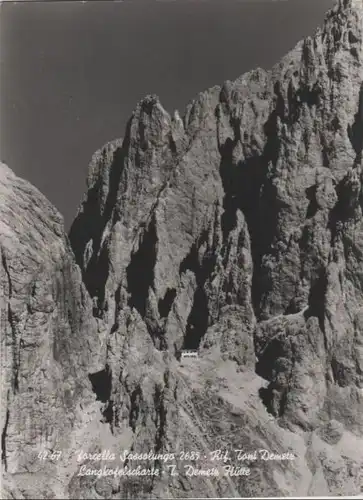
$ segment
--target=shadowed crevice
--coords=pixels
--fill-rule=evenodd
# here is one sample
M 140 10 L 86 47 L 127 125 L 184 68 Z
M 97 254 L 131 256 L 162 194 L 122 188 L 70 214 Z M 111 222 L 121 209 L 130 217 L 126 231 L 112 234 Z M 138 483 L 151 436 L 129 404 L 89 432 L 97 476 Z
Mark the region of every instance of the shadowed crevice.
M 163 449 L 163 445 L 164 439 L 166 435 L 167 415 L 167 411 L 164 398 L 164 391 L 160 386 L 156 385 L 155 388 L 155 392 L 153 398 L 156 417 L 156 421 L 155 423 L 157 431 L 155 437 L 155 452 L 159 452 Z
M 110 398 L 112 389 L 112 374 L 110 369 L 108 365 L 106 365 L 105 369 L 99 371 L 88 375 L 89 379 L 92 385 L 93 392 L 96 394 L 98 400 L 104 403 L 108 402 Z
M 352 145 L 356 154 L 356 162 L 360 163 L 362 159 L 363 141 L 363 82 L 360 88 L 358 109 L 356 114 L 354 118 L 355 118 L 354 122 L 352 126 L 348 126 L 348 135 Z
M 317 188 L 315 184 L 305 190 L 306 196 L 309 201 L 309 202 L 306 215 L 306 219 L 310 219 L 314 217 L 318 211 L 319 207 L 316 198 L 316 192 Z
M 199 347 L 201 340 L 204 336 L 207 330 L 209 321 L 209 312 L 207 296 L 202 286 L 199 286 L 194 295 L 193 306 L 189 316 L 184 341 L 183 349 L 196 349 Z
M 184 340 L 183 349 L 196 349 L 199 347 L 201 340 L 204 336 L 209 325 L 209 308 L 207 295 L 204 288 L 207 281 L 210 277 L 216 264 L 216 253 L 209 248 L 201 258 L 199 255 L 198 248 L 208 241 L 208 230 L 202 232 L 198 241 L 192 247 L 189 253 L 185 258 L 180 265 L 179 270 L 180 275 L 188 270 L 193 272 L 195 276 L 197 285 L 193 299 L 193 305 L 190 313 L 188 317 Z
M 7 409 L 6 414 L 5 421 L 1 436 L 1 456 L 2 462 L 4 466 L 5 472 L 7 472 L 7 443 L 6 443 L 8 424 L 9 426 L 10 413 L 9 409 Z M 8 404 L 9 402 L 9 392 L 7 398 L 8 400 Z
M 128 304 L 130 308 L 135 307 L 141 316 L 145 318 L 147 300 L 149 293 L 149 288 L 154 288 L 154 268 L 156 263 L 157 251 L 157 240 L 155 215 L 154 214 L 148 228 L 140 237 L 138 250 L 132 254 L 130 263 L 127 269 L 127 276 L 128 290 L 130 294 Z
M 130 399 L 130 407 L 129 420 L 129 424 L 133 431 L 135 432 L 136 428 L 136 424 L 141 410 L 142 396 L 142 392 L 140 387 L 137 387 L 132 393 Z
M 305 319 L 308 319 L 310 317 L 314 317 L 318 318 L 319 326 L 322 332 L 325 334 L 325 300 L 327 289 L 327 280 L 326 271 L 324 267 L 319 273 L 318 277 L 313 283 L 310 289 L 308 301 L 308 308 L 304 314 Z
M 165 294 L 164 298 L 159 299 L 158 306 L 158 308 L 159 314 L 161 318 L 165 318 L 168 316 L 177 293 L 175 289 L 173 287 L 171 290 L 169 287 Z
M 266 346 L 262 349 L 258 355 L 258 361 L 255 369 L 257 374 L 266 380 L 270 382 L 268 386 L 259 390 L 259 395 L 267 411 L 275 417 L 279 417 L 283 416 L 286 406 L 288 391 L 288 387 L 283 387 L 275 381 L 280 369 L 278 360 L 290 357 L 284 346 L 284 341 L 280 339 L 273 339 L 268 341 Z

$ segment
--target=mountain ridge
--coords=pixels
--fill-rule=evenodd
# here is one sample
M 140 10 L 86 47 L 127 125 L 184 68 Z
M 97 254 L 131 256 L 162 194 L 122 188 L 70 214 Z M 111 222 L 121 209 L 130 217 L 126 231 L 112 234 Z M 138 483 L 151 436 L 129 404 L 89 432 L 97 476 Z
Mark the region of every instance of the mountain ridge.
M 78 475 L 79 466 L 102 468 L 103 462 L 58 463 L 55 470 L 60 484 L 50 488 L 64 498 L 174 498 L 202 496 L 357 495 L 361 493 L 363 434 L 363 350 L 361 258 L 362 240 L 363 52 L 363 2 L 340 0 L 315 35 L 301 42 L 270 71 L 258 69 L 201 93 L 189 104 L 183 117 L 165 112 L 157 96 L 149 95 L 138 103 L 126 127 L 124 139 L 113 141 L 96 152 L 91 162 L 86 193 L 69 235 L 70 250 L 62 231 L 56 240 L 74 271 L 70 278 L 64 269 L 56 280 L 67 280 L 62 299 L 52 290 L 53 301 L 67 311 L 67 297 L 81 293 L 81 299 L 50 330 L 56 341 L 63 330 L 66 354 L 77 338 L 74 356 L 61 358 L 74 379 L 83 385 L 73 426 L 63 425 L 71 451 L 98 452 L 106 448 L 117 455 L 123 450 L 175 454 L 176 476 L 169 474 L 165 464 L 152 459 L 133 461 L 132 465 L 159 469 L 160 477 L 116 478 Z M 21 488 L 17 484 L 19 467 L 14 458 L 20 448 L 5 416 L 6 452 L 9 499 L 15 490 L 26 498 L 46 487 L 44 467 L 38 469 L 36 483 L 27 474 Z M 262 448 L 278 454 L 293 453 L 294 461 L 248 461 L 249 477 L 222 474 L 224 465 L 237 466 L 231 452 L 236 448 L 251 452 Z M 182 450 L 202 454 L 197 467 L 218 470 L 217 477 L 189 475 L 181 457 Z M 78 355 L 88 343 L 85 365 L 94 361 L 82 375 L 77 375 Z M 214 450 L 230 450 L 230 459 L 226 463 L 212 461 Z M 27 294 L 18 298 L 19 318 L 29 315 Z M 199 360 L 180 360 L 182 349 L 197 348 Z M 5 267 L 1 279 L 5 305 L 15 301 L 5 282 Z M 9 415 L 14 415 L 14 405 L 10 391 Z M 35 267 L 30 265 L 29 282 L 34 280 Z M 56 255 L 50 271 L 63 259 Z M 32 245 L 33 256 L 43 251 Z M 22 381 L 21 392 L 28 391 L 27 383 Z M 9 336 L 14 331 L 8 318 Z M 45 445 L 53 446 L 55 435 Z

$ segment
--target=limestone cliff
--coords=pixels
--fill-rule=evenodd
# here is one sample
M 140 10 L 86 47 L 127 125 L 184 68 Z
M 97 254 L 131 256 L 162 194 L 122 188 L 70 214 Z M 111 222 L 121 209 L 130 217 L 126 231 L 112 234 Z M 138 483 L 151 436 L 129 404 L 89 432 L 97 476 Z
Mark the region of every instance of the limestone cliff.
M 47 334 L 42 336 L 58 346 L 58 327 L 66 328 L 59 367 L 77 366 L 84 357 L 95 362 L 70 378 L 84 389 L 90 418 L 81 449 L 165 453 L 176 454 L 168 464 L 155 460 L 131 463 L 158 468 L 160 476 L 139 478 L 79 476 L 76 464 L 61 473 L 63 493 L 66 498 L 149 498 L 336 495 L 357 495 L 362 492 L 363 450 L 363 224 L 362 159 L 363 137 L 363 0 L 340 0 L 314 35 L 301 42 L 270 71 L 258 69 L 200 94 L 187 108 L 183 116 L 167 113 L 156 96 L 147 96 L 136 107 L 128 123 L 123 141 L 113 141 L 96 153 L 90 167 L 86 193 L 69 236 L 82 281 L 65 238 L 49 227 L 52 216 L 32 203 L 34 216 L 47 219 L 46 249 L 54 239 L 62 250 L 57 254 L 44 250 L 56 284 L 55 264 L 64 278 L 64 258 L 73 270 L 61 299 L 53 295 L 54 307 L 64 309 L 68 296 L 82 297 L 72 309 L 71 322 L 46 316 Z M 231 449 L 262 450 L 295 455 L 292 461 L 244 461 L 251 471 L 249 476 L 194 477 L 187 474 L 180 451 L 199 451 L 201 456 L 195 465 L 204 469 L 236 464 Z M 199 349 L 199 360 L 180 361 L 180 352 L 185 348 Z M 231 451 L 227 462 L 211 461 L 211 452 L 218 449 Z M 100 407 L 99 415 L 88 394 L 87 374 Z M 23 240 L 24 251 L 38 255 L 36 244 Z M 73 448 L 80 443 L 79 432 L 69 431 Z M 5 322 L 9 335 L 19 339 L 7 318 Z M 5 282 L 3 286 L 7 304 L 13 296 Z M 10 230 L 26 235 L 32 231 L 16 226 Z M 165 465 L 175 465 L 178 475 L 172 475 Z M 9 374 L 15 373 L 17 361 L 12 358 Z M 97 348 L 84 349 L 83 342 L 95 343 Z M 24 292 L 22 308 L 32 294 Z M 88 321 L 88 336 L 81 325 Z M 59 411 L 69 415 L 60 401 Z M 5 422 L 6 437 L 12 435 Z M 48 402 L 53 397 L 47 385 Z
M 200 94 L 187 109 L 183 117 L 167 114 L 156 96 L 148 96 L 138 104 L 128 124 L 122 146 L 117 149 L 112 160 L 103 162 L 98 176 L 90 175 L 88 191 L 69 236 L 87 288 L 94 301 L 94 312 L 109 332 L 106 356 L 110 382 L 107 411 L 113 432 L 122 434 L 126 416 L 134 431 L 133 447 L 144 448 L 146 442 L 170 450 L 180 438 L 182 447 L 191 446 L 185 435 L 211 424 L 204 412 L 218 398 L 224 422 L 230 418 L 229 398 L 234 384 L 247 380 L 256 370 L 255 383 L 264 379 L 268 383 L 256 390 L 260 398 L 257 418 L 247 402 L 237 415 L 245 422 L 232 432 L 233 439 L 270 447 L 267 428 L 272 425 L 271 436 L 282 436 L 277 448 L 286 448 L 291 431 L 303 441 L 306 473 L 310 478 L 299 491 L 303 495 L 319 489 L 320 494 L 359 493 L 360 478 L 349 470 L 362 464 L 363 451 L 355 462 L 348 449 L 339 449 L 346 440 L 362 439 L 363 370 L 362 289 L 361 257 L 363 248 L 362 189 L 363 101 L 362 1 L 344 0 L 328 13 L 323 27 L 303 41 L 269 72 L 259 69 Z M 305 467 L 290 470 L 294 477 L 285 489 L 268 476 L 277 472 L 272 468 L 261 471 L 260 483 L 200 485 L 186 480 L 193 493 L 258 495 L 265 486 L 268 494 L 296 493 Z M 173 361 L 183 348 L 199 348 L 201 368 L 190 367 L 187 374 Z M 226 390 L 222 392 L 212 372 L 227 366 L 237 370 L 236 378 L 226 376 Z M 183 485 L 177 481 L 162 490 L 166 495 L 179 496 Z M 339 428 L 338 449 L 326 437 L 326 428 Z M 266 411 L 275 418 L 272 423 L 260 422 L 259 429 L 251 429 L 253 419 L 266 417 Z M 220 433 L 213 429 L 203 445 L 212 450 Z M 192 385 L 195 378 L 196 388 L 180 396 L 177 388 Z M 340 470 L 344 480 L 331 474 L 330 461 Z M 194 410 L 185 410 L 184 397 L 194 400 Z M 221 440 L 227 448 L 229 431 L 223 428 Z M 155 395 L 162 396 L 165 407 L 155 406 Z M 233 401 L 244 400 L 243 389 Z M 215 389 L 207 398 L 206 386 Z M 289 474 L 287 465 L 279 474 Z
M 52 460 L 38 458 L 39 452 L 47 452 L 50 457 L 54 451 L 72 449 L 74 443 L 71 434 L 78 418 L 78 423 L 86 419 L 87 407 L 94 404 L 92 385 L 88 378 L 89 370 L 97 370 L 100 365 L 97 325 L 91 314 L 92 308 L 90 299 L 82 281 L 80 271 L 76 264 L 67 238 L 64 233 L 62 218 L 41 193 L 25 181 L 16 177 L 8 167 L 0 163 L 0 241 L 1 259 L 0 267 L 1 349 L 1 411 L 3 495 L 11 491 L 11 498 L 51 498 L 65 494 L 61 476 L 62 462 L 55 453 Z

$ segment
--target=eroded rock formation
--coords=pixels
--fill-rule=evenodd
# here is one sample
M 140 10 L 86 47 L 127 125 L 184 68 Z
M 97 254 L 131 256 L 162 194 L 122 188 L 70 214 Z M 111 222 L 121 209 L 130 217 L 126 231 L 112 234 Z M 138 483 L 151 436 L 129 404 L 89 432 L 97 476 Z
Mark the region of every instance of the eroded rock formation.
M 59 461 L 39 460 L 38 453 L 47 450 L 73 449 L 73 441 L 70 434 L 77 419 L 80 423 L 87 415 L 82 416 L 85 408 L 93 402 L 92 386 L 88 378 L 89 372 L 102 368 L 104 360 L 99 357 L 100 348 L 96 322 L 92 316 L 92 304 L 81 278 L 81 272 L 76 264 L 67 238 L 64 233 L 62 218 L 41 193 L 25 181 L 16 177 L 9 168 L 0 164 L 0 223 L 1 245 L 0 281 L 1 301 L 1 413 L 3 489 L 12 493 L 11 498 L 51 498 L 65 494 L 58 469 Z
M 77 356 L 83 356 L 83 342 L 97 343 L 96 368 L 90 366 L 87 373 L 102 410 L 90 410 L 94 421 L 103 420 L 99 425 L 87 424 L 88 441 L 72 438 L 82 449 L 166 453 L 200 450 L 199 468 L 215 467 L 209 452 L 218 449 L 267 449 L 276 453 L 293 452 L 296 460 L 249 462 L 250 477 L 193 477 L 187 475 L 182 461 L 176 458 L 167 465 L 175 464 L 178 475 L 170 475 L 161 461 L 133 462 L 161 469 L 161 477 L 131 478 L 79 477 L 77 467 L 69 467 L 62 486 L 66 498 L 185 497 L 200 496 L 355 495 L 361 493 L 363 462 L 363 300 L 362 261 L 363 250 L 362 183 L 363 110 L 363 0 L 341 0 L 327 16 L 322 29 L 300 43 L 270 71 L 258 69 L 200 94 L 188 107 L 183 117 L 167 114 L 156 96 L 148 96 L 139 103 L 127 125 L 124 140 L 107 144 L 92 160 L 85 197 L 70 232 L 70 241 L 87 293 L 62 235 L 55 238 L 75 273 L 66 281 L 71 295 L 81 293 L 84 301 L 73 308 L 73 316 L 88 318 L 88 337 L 77 319 L 74 337 L 67 329 L 65 343 L 79 339 L 71 358 L 62 350 L 62 363 L 77 366 Z M 199 360 L 179 363 L 182 348 L 199 349 Z M 88 391 L 82 370 L 74 380 Z M 57 340 L 57 325 L 47 330 Z M 3 287 L 9 302 L 9 285 Z

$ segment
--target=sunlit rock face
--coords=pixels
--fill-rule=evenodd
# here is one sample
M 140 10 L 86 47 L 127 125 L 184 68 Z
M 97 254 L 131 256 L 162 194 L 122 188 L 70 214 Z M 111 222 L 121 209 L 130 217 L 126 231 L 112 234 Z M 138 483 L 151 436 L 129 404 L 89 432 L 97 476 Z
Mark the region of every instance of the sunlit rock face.
M 258 69 L 199 94 L 183 114 L 168 114 L 156 96 L 147 96 L 134 109 L 123 140 L 110 142 L 93 156 L 89 171 L 87 190 L 69 235 L 72 250 L 65 250 L 65 236 L 54 236 L 74 270 L 61 299 L 53 298 L 59 309 L 69 295 L 84 297 L 71 309 L 77 318 L 74 337 L 65 334 L 59 361 L 77 367 L 77 356 L 89 363 L 73 380 L 88 392 L 90 383 L 99 407 L 94 406 L 87 392 L 87 426 L 78 414 L 76 428 L 88 428 L 80 445 L 80 432 L 69 432 L 73 443 L 86 451 L 108 448 L 118 456 L 122 450 L 175 454 L 167 463 L 155 458 L 130 463 L 160 470 L 159 476 L 142 478 L 78 476 L 80 463 L 68 466 L 62 486 L 66 498 L 113 498 L 253 496 L 357 495 L 361 493 L 363 462 L 363 286 L 362 161 L 363 133 L 363 1 L 342 0 L 327 15 L 324 25 L 312 36 L 301 42 L 270 71 Z M 249 451 L 264 449 L 278 454 L 293 453 L 294 460 L 251 460 L 238 465 L 233 449 Z M 217 477 L 191 476 L 179 454 L 182 450 L 199 451 L 198 468 L 219 468 Z M 249 466 L 249 477 L 225 475 L 223 465 Z M 213 462 L 211 452 L 218 449 L 230 451 L 226 462 Z M 182 349 L 198 349 L 198 359 L 179 360 Z M 57 340 L 57 326 L 51 325 L 46 332 Z M 51 257 L 62 268 L 62 252 Z M 82 344 L 84 337 L 90 344 L 90 357 Z M 178 475 L 171 475 L 167 465 L 175 465 Z M 89 336 L 85 335 L 82 320 L 89 324 Z M 38 217 L 34 203 L 28 217 Z M 100 467 L 105 464 L 84 462 L 85 466 Z
M 43 450 L 71 449 L 73 444 L 72 432 L 80 409 L 95 400 L 87 373 L 102 367 L 104 360 L 100 358 L 96 320 L 92 316 L 92 304 L 84 285 L 64 230 L 62 218 L 44 196 L 27 182 L 16 177 L 7 166 L 0 164 L 0 238 L 1 260 L 0 266 L 1 348 L 1 414 L 3 487 L 13 493 L 12 498 L 37 498 L 62 492 L 64 487 L 56 465 L 47 460 L 39 460 L 38 455 Z

